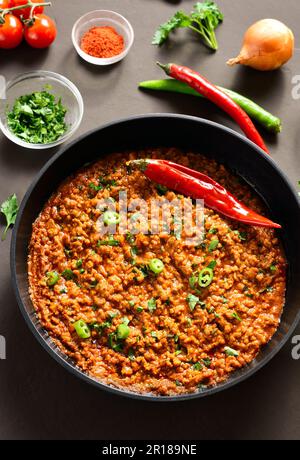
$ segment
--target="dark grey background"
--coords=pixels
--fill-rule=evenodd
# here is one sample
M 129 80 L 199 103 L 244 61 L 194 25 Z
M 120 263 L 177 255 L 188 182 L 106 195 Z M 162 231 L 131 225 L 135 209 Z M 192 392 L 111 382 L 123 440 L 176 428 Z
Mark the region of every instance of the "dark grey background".
M 180 31 L 168 45 L 159 50 L 151 46 L 151 36 L 156 27 L 179 8 L 190 9 L 195 1 L 139 0 L 54 0 L 51 14 L 56 17 L 59 33 L 57 41 L 48 51 L 34 51 L 25 45 L 14 51 L 0 51 L 1 73 L 8 79 L 23 72 L 41 68 L 58 72 L 70 78 L 81 90 L 85 103 L 85 115 L 79 134 L 112 120 L 134 114 L 157 112 L 180 112 L 208 118 L 238 129 L 224 114 L 209 103 L 185 96 L 139 92 L 136 87 L 138 81 L 162 77 L 162 73 L 155 65 L 155 60 L 179 62 L 198 69 L 214 82 L 247 95 L 282 117 L 284 129 L 278 137 L 265 135 L 274 159 L 289 176 L 296 189 L 300 175 L 299 149 L 300 101 L 292 98 L 292 77 L 300 74 L 299 49 L 290 63 L 275 73 L 261 73 L 243 68 L 227 68 L 225 61 L 238 53 L 242 37 L 247 27 L 256 20 L 267 17 L 277 18 L 288 24 L 296 33 L 296 47 L 299 42 L 300 5 L 298 0 L 218 0 L 226 18 L 217 33 L 221 49 L 213 55 L 189 31 Z M 11 288 L 9 264 L 10 233 L 5 243 L 0 243 L 0 335 L 5 336 L 7 343 L 7 359 L 0 361 L 0 439 L 250 439 L 300 439 L 300 362 L 291 358 L 292 343 L 288 344 L 266 368 L 239 386 L 203 400 L 168 404 L 158 404 L 134 401 L 106 394 L 78 380 L 63 369 L 43 350 L 27 328 L 20 314 Z M 84 13 L 97 8 L 112 9 L 125 15 L 133 25 L 136 36 L 134 45 L 126 60 L 117 65 L 105 68 L 92 67 L 79 59 L 71 44 L 71 28 L 76 19 Z M 0 202 L 15 191 L 21 200 L 34 176 L 54 152 L 25 150 L 9 142 L 1 134 L 0 139 Z

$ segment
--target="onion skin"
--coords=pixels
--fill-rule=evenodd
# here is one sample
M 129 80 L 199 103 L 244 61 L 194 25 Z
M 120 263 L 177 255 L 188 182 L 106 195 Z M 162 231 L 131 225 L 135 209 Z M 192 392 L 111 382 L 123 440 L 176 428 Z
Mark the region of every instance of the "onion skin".
M 270 19 L 265 19 L 257 22 L 250 27 L 245 34 L 242 48 L 238 57 L 231 59 L 226 63 L 230 66 L 240 64 L 251 67 L 257 70 L 264 71 L 271 71 L 279 68 L 289 60 L 293 56 L 294 48 L 294 36 L 292 31 L 284 24 L 278 20 Z

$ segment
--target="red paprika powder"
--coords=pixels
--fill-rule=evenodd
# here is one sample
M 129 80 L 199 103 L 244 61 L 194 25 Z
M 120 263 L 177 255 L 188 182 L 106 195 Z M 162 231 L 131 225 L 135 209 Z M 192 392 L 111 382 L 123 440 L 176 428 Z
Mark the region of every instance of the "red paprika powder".
M 117 55 L 121 53 L 124 49 L 124 39 L 122 35 L 118 34 L 116 30 L 112 27 L 108 26 L 103 26 L 101 27 L 94 27 L 87 31 L 83 36 L 81 40 L 81 49 L 86 53 L 94 57 L 101 58 L 109 58 Z

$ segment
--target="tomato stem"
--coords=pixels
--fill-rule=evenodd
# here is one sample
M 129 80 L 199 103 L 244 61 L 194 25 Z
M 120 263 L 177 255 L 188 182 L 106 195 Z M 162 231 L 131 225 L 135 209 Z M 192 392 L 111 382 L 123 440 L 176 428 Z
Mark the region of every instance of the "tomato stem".
M 1 9 L 0 7 L 0 15 L 2 18 L 7 14 L 13 11 L 20 10 L 20 9 L 31 8 L 33 11 L 36 7 L 47 6 L 52 6 L 51 2 L 47 2 L 35 3 L 30 0 L 28 0 L 27 4 L 25 4 L 17 6 L 4 9 Z

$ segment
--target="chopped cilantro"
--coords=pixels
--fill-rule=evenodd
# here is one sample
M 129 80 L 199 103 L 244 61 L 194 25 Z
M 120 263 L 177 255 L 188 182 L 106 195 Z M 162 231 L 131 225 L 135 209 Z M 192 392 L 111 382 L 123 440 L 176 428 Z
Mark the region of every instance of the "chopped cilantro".
M 66 133 L 67 129 L 67 125 L 65 121 L 67 110 L 62 104 L 61 99 L 58 99 L 52 94 L 44 90 L 21 96 L 16 100 L 11 111 L 7 113 L 7 122 L 9 130 L 17 137 L 28 143 L 35 144 L 48 144 L 54 142 Z

